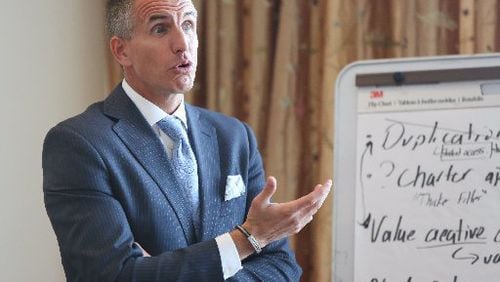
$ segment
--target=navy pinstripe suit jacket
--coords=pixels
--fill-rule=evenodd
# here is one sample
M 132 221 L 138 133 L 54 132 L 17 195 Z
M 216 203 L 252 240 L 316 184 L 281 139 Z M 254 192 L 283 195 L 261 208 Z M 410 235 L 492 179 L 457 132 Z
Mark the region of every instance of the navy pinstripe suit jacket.
M 235 225 L 243 223 L 252 199 L 259 193 L 265 183 L 261 158 L 252 132 L 244 123 L 232 118 L 186 104 L 190 139 L 199 165 L 201 220 L 201 234 L 195 234 L 188 204 L 176 186 L 167 155 L 161 142 L 131 100 L 127 96 L 119 85 L 105 101 L 91 105 L 84 113 L 60 123 L 49 131 L 45 140 L 43 152 L 43 188 L 46 209 L 57 237 L 67 281 L 223 281 L 222 269 L 215 237 L 231 230 Z M 234 281 L 298 281 L 301 271 L 286 240 L 281 240 L 268 245 L 261 254 L 249 256 L 243 263 L 243 269 L 230 279 Z M 224 202 L 225 183 L 227 176 L 241 174 L 247 189 L 245 195 Z M 133 242 L 137 242 L 153 257 L 142 257 L 142 252 Z

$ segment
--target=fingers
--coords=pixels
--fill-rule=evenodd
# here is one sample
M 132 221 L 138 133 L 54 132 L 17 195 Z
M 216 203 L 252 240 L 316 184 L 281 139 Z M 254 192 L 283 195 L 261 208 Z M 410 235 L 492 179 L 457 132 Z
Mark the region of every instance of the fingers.
M 316 205 L 318 209 L 322 204 L 328 195 L 331 189 L 332 184 L 331 180 L 327 180 L 323 185 L 319 184 L 315 186 L 314 190 L 308 194 L 300 198 L 295 200 L 288 203 L 296 210 L 307 209 L 316 207 Z
M 331 181 L 327 181 L 324 185 L 318 184 L 312 192 L 294 201 L 286 203 L 288 210 L 293 211 L 298 221 L 304 222 L 304 226 L 311 221 L 313 216 L 319 209 L 323 204 L 327 197 L 332 185 Z
M 307 224 L 312 221 L 314 215 L 322 205 L 331 190 L 332 181 L 328 180 L 323 184 L 317 184 L 312 192 L 296 200 L 280 204 L 270 204 L 271 198 L 277 190 L 276 179 L 273 177 L 269 177 L 265 186 L 261 193 L 255 197 L 250 207 L 245 223 L 246 227 L 259 241 L 265 245 L 276 240 L 298 233 Z
M 263 190 L 256 197 L 257 202 L 261 204 L 269 204 L 271 200 L 272 197 L 276 191 L 277 187 L 277 183 L 275 178 L 271 176 L 272 177 L 268 177 L 266 184 Z
M 322 185 L 317 189 L 320 189 L 322 194 L 323 194 L 325 199 L 327 195 L 328 195 L 331 189 L 332 185 L 332 181 L 333 180 L 329 179 Z
M 316 188 L 320 191 L 321 195 L 320 202 L 321 202 L 320 206 L 325 201 L 331 190 L 332 184 L 332 180 L 328 179 L 323 185 L 320 186 L 322 187 L 318 187 Z

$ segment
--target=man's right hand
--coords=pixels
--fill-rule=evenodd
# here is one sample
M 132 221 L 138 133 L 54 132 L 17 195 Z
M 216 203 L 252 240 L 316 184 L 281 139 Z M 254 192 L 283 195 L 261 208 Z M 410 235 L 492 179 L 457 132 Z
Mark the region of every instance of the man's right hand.
M 262 248 L 263 247 L 274 241 L 284 238 L 297 233 L 312 220 L 314 215 L 319 209 L 328 195 L 331 189 L 332 181 L 330 180 L 323 184 L 316 185 L 313 191 L 306 195 L 298 199 L 284 203 L 271 203 L 271 199 L 277 188 L 276 179 L 273 177 L 269 177 L 263 191 L 254 198 L 251 204 L 246 220 L 243 225 L 258 241 Z M 231 235 L 237 247 L 241 260 L 253 253 L 253 248 L 238 231 L 232 231 Z

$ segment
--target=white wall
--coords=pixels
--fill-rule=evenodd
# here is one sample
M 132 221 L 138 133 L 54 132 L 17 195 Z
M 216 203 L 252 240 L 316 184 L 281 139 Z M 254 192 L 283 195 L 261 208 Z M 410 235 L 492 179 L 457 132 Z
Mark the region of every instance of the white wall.
M 77 0 L 30 0 L 16 1 L 0 0 L 0 182 L 0 281 L 65 281 L 55 236 L 43 206 L 41 156 L 43 139 L 47 131 L 58 122 L 84 110 L 87 105 L 104 97 L 107 85 L 103 17 L 104 0 L 85 1 Z

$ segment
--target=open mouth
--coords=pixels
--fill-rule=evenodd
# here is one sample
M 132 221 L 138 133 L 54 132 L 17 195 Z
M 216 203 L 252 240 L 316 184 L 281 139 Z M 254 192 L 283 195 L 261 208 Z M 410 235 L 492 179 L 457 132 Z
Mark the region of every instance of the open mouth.
M 191 67 L 191 63 L 189 61 L 185 61 L 187 62 L 184 62 L 176 66 L 177 68 L 182 69 L 186 69 Z
M 192 73 L 193 68 L 193 64 L 191 61 L 187 60 L 185 60 L 174 66 L 172 69 L 175 73 L 182 74 L 188 74 Z
M 193 66 L 192 62 L 191 62 L 188 60 L 184 61 L 183 61 L 175 66 L 173 69 L 176 73 L 183 74 L 189 74 L 192 72 Z

